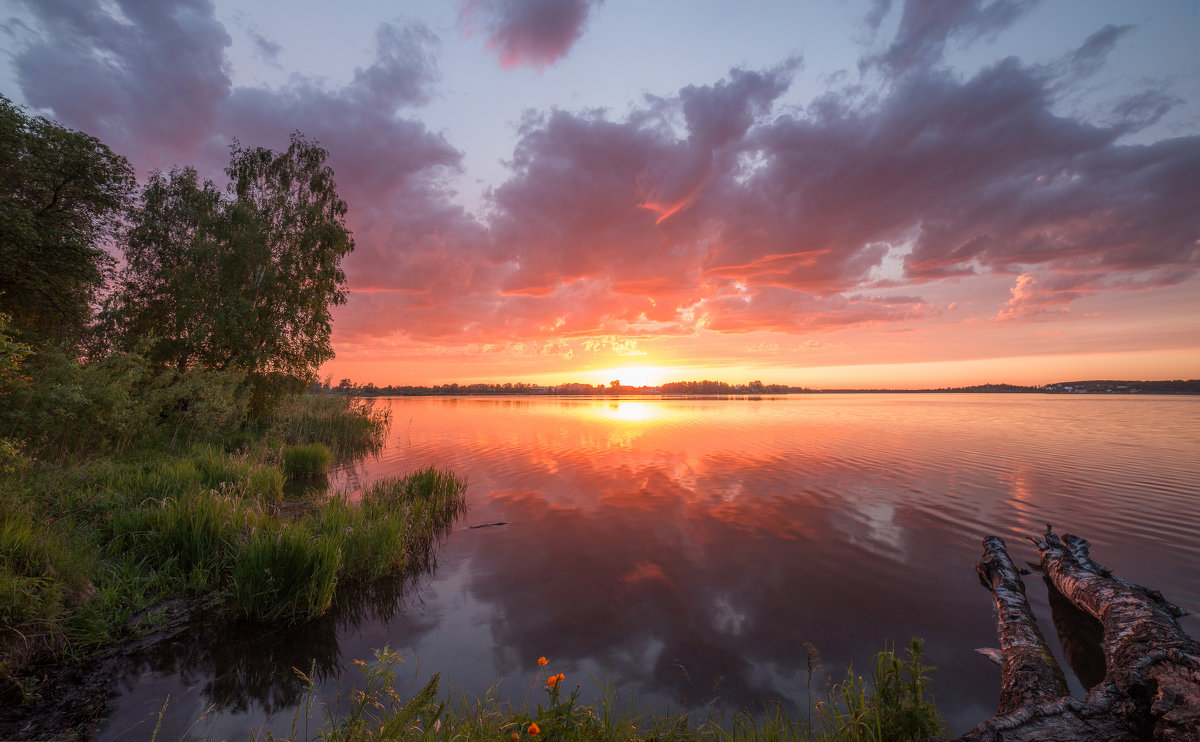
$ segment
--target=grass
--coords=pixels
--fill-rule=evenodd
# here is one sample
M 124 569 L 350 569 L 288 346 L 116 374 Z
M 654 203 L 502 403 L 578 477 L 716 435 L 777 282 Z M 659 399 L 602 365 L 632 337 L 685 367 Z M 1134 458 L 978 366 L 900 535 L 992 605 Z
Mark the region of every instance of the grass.
M 396 690 L 398 669 L 404 658 L 387 647 L 377 651 L 374 663 L 359 662 L 365 682 L 323 709 L 315 729 L 308 728 L 316 702 L 315 681 L 306 676 L 309 687 L 306 701 L 297 707 L 287 738 L 348 742 L 383 739 L 429 742 L 464 742 L 490 740 L 525 742 L 662 740 L 684 742 L 756 742 L 768 740 L 890 742 L 925 737 L 946 737 L 944 726 L 928 692 L 929 667 L 921 660 L 921 641 L 913 640 L 904 658 L 888 648 L 876 655 L 868 679 L 849 669 L 843 682 L 827 684 L 805 713 L 790 714 L 777 704 L 757 712 L 711 713 L 702 718 L 666 710 L 639 712 L 634 705 L 624 703 L 612 680 L 592 680 L 598 694 L 595 704 L 580 703 L 581 684 L 570 685 L 563 674 L 551 671 L 545 658 L 539 659 L 539 676 L 534 679 L 545 691 L 545 700 L 531 709 L 525 702 L 518 708 L 495 700 L 494 689 L 481 700 L 454 693 L 439 701 L 439 675 L 434 675 L 419 692 L 406 699 Z M 809 663 L 810 684 L 815 666 Z
M 304 395 L 282 405 L 269 429 L 270 435 L 291 444 L 319 443 L 329 447 L 337 457 L 376 451 L 382 446 L 390 423 L 390 411 L 374 408 L 373 401 L 339 395 Z
M 221 433 L 207 442 L 168 445 L 159 439 L 102 453 L 6 459 L 0 475 L 0 703 L 28 695 L 19 674 L 33 663 L 64 662 L 149 628 L 140 617 L 153 605 L 178 597 L 222 603 L 255 620 L 290 622 L 306 620 L 326 611 L 339 584 L 364 583 L 430 561 L 435 539 L 463 512 L 465 481 L 431 468 L 375 483 L 356 504 L 343 495 L 281 509 L 285 467 L 291 472 L 326 468 L 333 456 L 381 446 L 389 421 L 386 413 L 343 397 L 307 396 L 291 401 L 267 424 Z
M 294 478 L 307 478 L 327 474 L 333 457 L 333 451 L 323 443 L 287 446 L 283 452 L 284 469 L 287 475 Z
M 328 610 L 332 602 L 341 566 L 341 555 L 338 540 L 328 537 L 314 537 L 301 524 L 285 524 L 276 528 L 260 529 L 252 533 L 245 547 L 238 552 L 232 574 L 235 600 L 239 610 L 249 617 L 267 621 L 285 621 L 321 615 Z

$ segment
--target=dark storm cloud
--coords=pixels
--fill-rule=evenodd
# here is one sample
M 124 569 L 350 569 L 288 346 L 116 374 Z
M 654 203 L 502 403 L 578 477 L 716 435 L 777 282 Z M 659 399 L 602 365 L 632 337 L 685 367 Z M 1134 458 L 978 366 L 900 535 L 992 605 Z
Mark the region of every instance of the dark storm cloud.
M 601 4 L 604 0 L 464 0 L 461 5 L 460 22 L 468 34 L 480 32 L 485 35 L 487 45 L 498 57 L 503 67 L 529 66 L 540 69 L 552 64 L 567 54 L 572 46 L 581 36 L 592 8 Z

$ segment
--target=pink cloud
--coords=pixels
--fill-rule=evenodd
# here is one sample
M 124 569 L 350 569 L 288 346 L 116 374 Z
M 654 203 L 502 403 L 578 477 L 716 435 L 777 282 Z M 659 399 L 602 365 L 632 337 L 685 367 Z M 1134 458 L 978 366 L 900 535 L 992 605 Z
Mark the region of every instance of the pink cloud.
M 445 177 L 462 167 L 462 154 L 441 134 L 427 130 L 416 110 L 437 93 L 436 37 L 422 25 L 380 25 L 372 59 L 339 89 L 301 78 L 277 88 L 232 86 L 224 53 L 231 42 L 207 2 L 180 0 L 147 5 L 125 0 L 119 22 L 97 2 L 31 4 L 34 14 L 55 41 L 33 37 L 14 55 L 28 100 L 107 141 L 143 168 L 198 161 L 218 173 L 229 140 L 279 147 L 296 128 L 327 146 L 358 246 L 345 263 L 352 299 L 336 313 L 335 340 L 348 344 L 400 337 L 414 344 L 479 346 L 616 336 L 644 339 L 765 330 L 798 334 L 839 327 L 891 325 L 936 314 L 935 303 L 918 295 L 927 287 L 994 273 L 1017 283 L 998 317 L 1029 320 L 1101 291 L 1158 289 L 1194 279 L 1200 268 L 1200 137 L 1188 136 L 1140 145 L 1123 143 L 1171 103 L 1155 89 L 1114 104 L 1112 120 L 1102 126 L 1059 112 L 1062 80 L 1095 68 L 1126 31 L 1102 28 L 1062 64 L 1042 69 L 1008 59 L 964 79 L 936 68 L 947 39 L 969 40 L 1003 27 L 1026 6 L 1020 2 L 962 3 L 944 20 L 929 2 L 906 4 L 892 65 L 879 65 L 887 83 L 869 97 L 854 89 L 834 90 L 798 109 L 778 105 L 801 66 L 794 59 L 767 70 L 732 69 L 724 79 L 645 99 L 620 119 L 602 111 L 536 111 L 522 121 L 508 179 L 492 188 L 486 216 L 471 215 L 455 202 Z M 549 65 L 578 38 L 592 4 L 554 3 L 565 16 L 552 23 L 537 13 L 541 3 L 468 3 L 462 7 L 518 64 Z M 887 286 L 896 296 L 872 297 L 864 292 Z
M 1033 319 L 1069 313 L 1069 304 L 1078 299 L 1095 294 L 1104 287 L 1106 278 L 1102 275 L 1056 274 L 1042 280 L 1030 273 L 1021 273 L 1010 290 L 1011 298 L 1001 307 L 996 320 Z
M 572 46 L 581 36 L 592 8 L 601 4 L 604 0 L 463 0 L 460 11 L 460 25 L 469 35 L 480 31 L 485 35 L 487 47 L 496 54 L 505 70 L 525 65 L 542 70 L 566 55 Z

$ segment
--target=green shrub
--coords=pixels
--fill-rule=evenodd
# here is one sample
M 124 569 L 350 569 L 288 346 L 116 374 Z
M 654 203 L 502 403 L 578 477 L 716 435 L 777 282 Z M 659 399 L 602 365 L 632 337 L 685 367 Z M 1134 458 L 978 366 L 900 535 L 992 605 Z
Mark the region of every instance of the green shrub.
M 321 443 L 287 446 L 283 452 L 284 466 L 288 477 L 310 477 L 327 474 L 333 455 L 329 447 Z
M 22 370 L 37 379 L 37 384 L 16 385 L 0 401 L 0 435 L 22 438 L 38 448 L 54 452 L 92 452 L 123 449 L 138 441 L 164 444 L 187 443 L 214 438 L 240 426 L 247 419 L 249 394 L 243 373 L 229 370 L 191 369 L 181 372 L 176 369 L 157 367 L 138 351 L 115 352 L 83 364 L 72 354 L 49 348 L 40 348 L 23 361 Z

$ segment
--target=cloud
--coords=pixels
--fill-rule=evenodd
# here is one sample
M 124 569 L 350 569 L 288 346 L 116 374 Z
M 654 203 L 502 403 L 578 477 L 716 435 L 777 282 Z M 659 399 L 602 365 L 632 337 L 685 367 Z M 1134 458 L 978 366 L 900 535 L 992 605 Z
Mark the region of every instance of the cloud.
M 30 4 L 38 30 L 28 30 L 15 56 L 25 97 L 64 122 L 99 136 L 144 169 L 191 162 L 219 174 L 230 139 L 277 148 L 298 128 L 328 148 L 358 247 L 345 263 L 352 299 L 336 312 L 335 337 L 340 344 L 400 338 L 407 346 L 531 346 L 553 337 L 573 353 L 613 352 L 614 345 L 585 345 L 611 336 L 641 341 L 706 333 L 807 333 L 856 325 L 877 326 L 934 317 L 948 301 L 922 299 L 923 288 L 992 274 L 1017 283 L 1000 319 L 1031 319 L 1101 291 L 1154 289 L 1191 280 L 1200 269 L 1200 137 L 1189 136 L 1136 145 L 1124 143 L 1176 103 L 1155 86 L 1112 103 L 1106 122 L 1062 113 L 1071 78 L 1094 71 L 1129 28 L 1105 26 L 1054 65 L 1028 66 L 1010 57 L 964 78 L 937 65 L 947 40 L 970 41 L 1004 28 L 1030 6 L 1024 2 L 906 3 L 895 40 L 877 63 L 882 86 L 833 88 L 802 106 L 781 103 L 802 66 L 796 58 L 767 69 L 734 68 L 722 78 L 643 98 L 622 116 L 601 110 L 533 110 L 520 122 L 506 180 L 490 190 L 484 214 L 471 214 L 456 202 L 447 180 L 462 169 L 462 152 L 422 122 L 418 109 L 436 95 L 438 38 L 420 23 L 379 25 L 371 58 L 340 88 L 300 76 L 281 87 L 231 85 L 225 54 L 231 40 L 206 1 L 180 0 L 146 5 L 127 0 L 116 4 L 51 2 Z M 516 31 L 538 4 L 464 4 L 487 33 L 508 34 L 520 63 L 551 63 L 576 39 L 592 5 L 575 5 L 573 20 L 535 43 Z
M 1101 68 L 1106 61 L 1109 54 L 1115 47 L 1119 39 L 1135 28 L 1131 25 L 1119 25 L 1108 24 L 1088 37 L 1083 44 L 1072 52 L 1065 60 L 1065 64 L 1071 76 L 1077 79 L 1091 75 Z
M 938 315 L 935 305 L 917 295 L 922 284 L 988 274 L 1040 276 L 1002 312 L 1004 318 L 1033 318 L 1101 290 L 1162 287 L 1190 279 L 1200 268 L 1200 221 L 1191 195 L 1200 189 L 1200 138 L 1188 137 L 1146 145 L 1123 145 L 1120 138 L 1138 126 L 1127 120 L 1106 127 L 1058 115 L 1052 75 L 1009 59 L 964 80 L 939 71 L 911 72 L 874 99 L 818 99 L 801 112 L 773 116 L 774 104 L 786 89 L 796 63 L 765 71 L 735 70 L 713 85 L 685 87 L 672 96 L 650 98 L 618 121 L 601 111 L 550 111 L 524 120 L 507 181 L 492 191 L 488 228 L 469 244 L 424 254 L 409 276 L 456 276 L 454 287 L 434 281 L 445 300 L 419 304 L 408 295 L 391 298 L 409 336 L 486 343 L 523 342 L 549 335 L 570 340 L 610 334 L 639 338 L 762 331 L 801 334 L 850 326 L 895 324 Z M 896 265 L 895 297 L 869 296 L 885 258 Z
M 880 65 L 893 74 L 931 67 L 941 61 L 946 45 L 953 40 L 965 43 L 992 36 L 1006 28 L 1036 5 L 1040 0 L 907 0 L 902 11 L 897 35 L 884 54 L 864 59 L 863 66 Z M 890 7 L 890 2 L 877 2 L 867 16 L 867 25 L 876 29 Z
M 1051 313 L 1060 314 L 1070 311 L 1068 305 L 1071 301 L 1094 292 L 1094 288 L 1086 285 L 1094 281 L 1094 277 L 1074 277 L 1066 282 L 1059 280 L 1056 285 L 1043 284 L 1032 274 L 1024 273 L 1018 276 L 1011 290 L 1011 299 L 1002 306 L 996 318 L 997 320 L 1028 319 Z
M 15 56 L 18 81 L 30 105 L 53 110 L 57 118 L 101 138 L 119 153 L 138 152 L 149 165 L 159 166 L 193 158 L 196 145 L 215 130 L 221 102 L 230 94 L 231 82 L 225 51 L 233 40 L 213 15 L 213 5 L 206 0 L 165 0 L 150 3 L 131 0 L 103 3 L 96 0 L 27 2 L 26 5 L 44 34 L 30 40 Z
M 487 47 L 496 54 L 505 70 L 525 65 L 541 70 L 553 64 L 566 55 L 575 42 L 581 37 L 592 8 L 601 4 L 604 0 L 462 0 L 459 19 L 460 25 L 468 35 L 480 32 L 484 34 Z
M 249 29 L 246 33 L 254 46 L 256 51 L 256 55 L 265 62 L 277 65 L 278 54 L 283 50 L 281 45 L 267 38 L 257 31 L 253 29 Z

